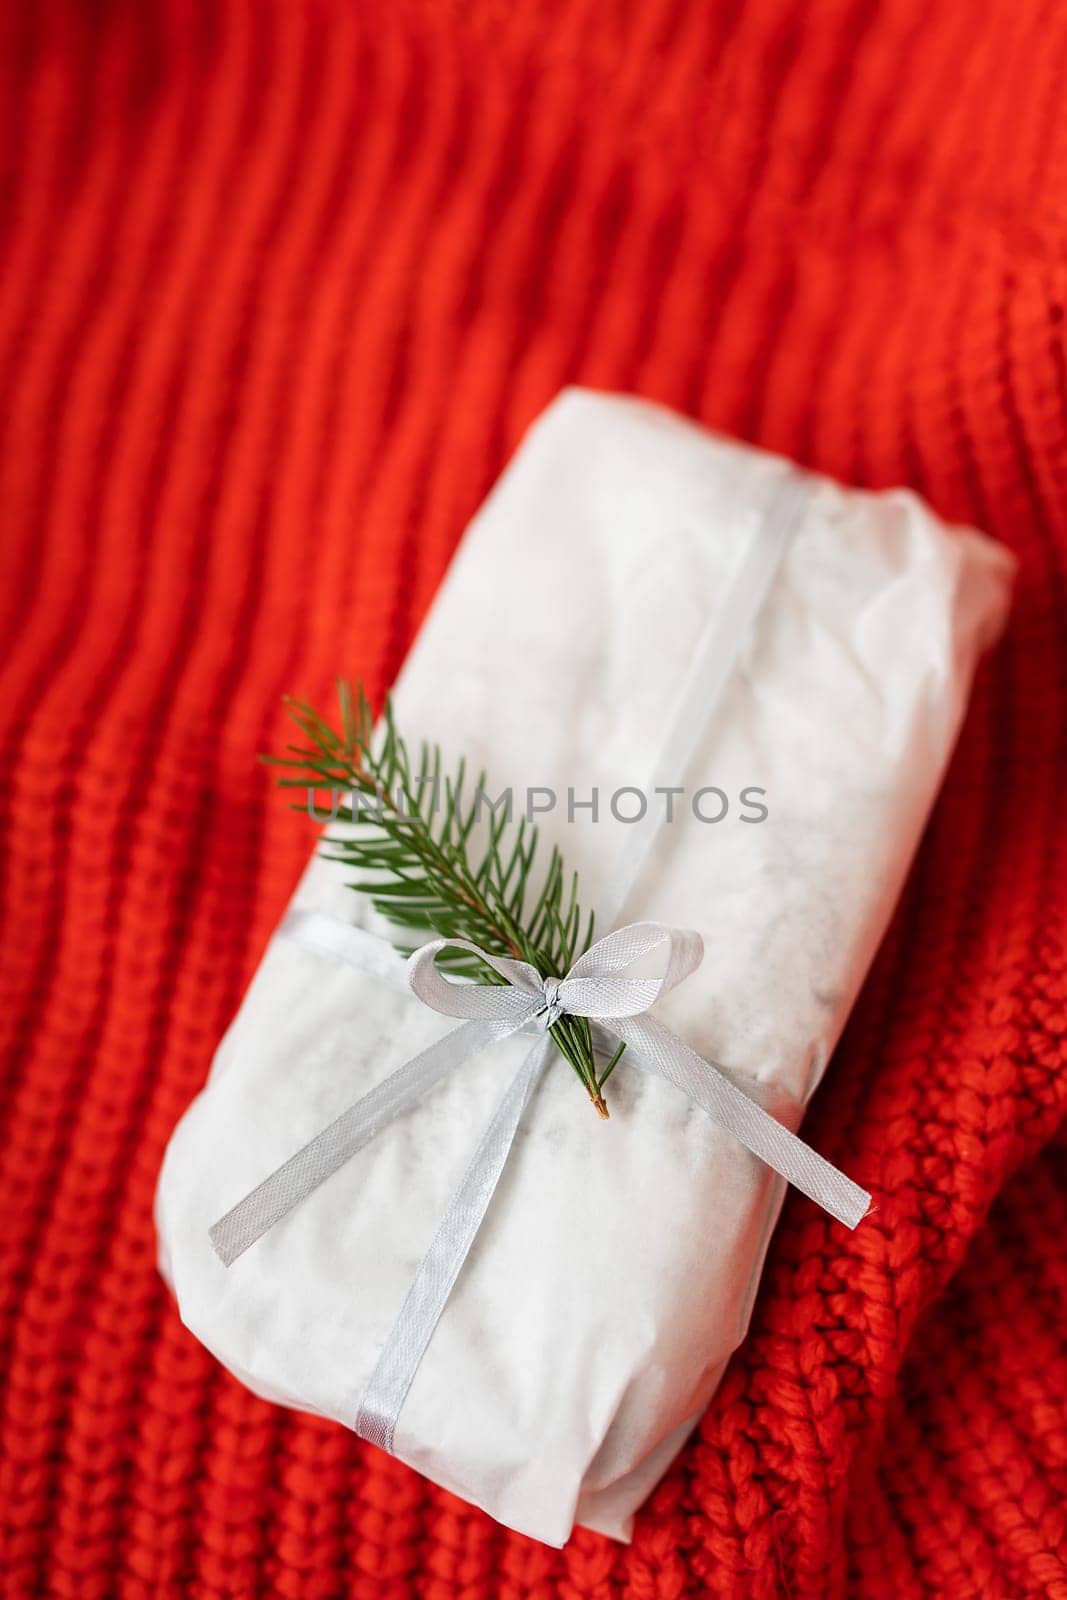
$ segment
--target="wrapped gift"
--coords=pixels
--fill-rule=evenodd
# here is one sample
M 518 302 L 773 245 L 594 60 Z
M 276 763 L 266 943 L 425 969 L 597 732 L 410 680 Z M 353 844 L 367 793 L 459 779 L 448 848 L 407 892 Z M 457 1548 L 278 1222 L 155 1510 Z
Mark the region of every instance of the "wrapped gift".
M 581 991 L 608 1044 L 629 1041 L 609 1081 L 610 1118 L 597 1116 L 544 1029 L 580 992 L 550 980 L 518 1032 L 478 1019 L 455 1028 L 472 987 L 397 953 L 381 918 L 336 861 L 314 858 L 165 1160 L 156 1201 L 161 1266 L 191 1331 L 257 1395 L 347 1424 L 511 1527 L 558 1546 L 577 1523 L 626 1539 L 636 1509 L 681 1447 L 743 1335 L 786 1175 L 851 1226 L 863 1215 L 856 1189 L 793 1137 L 884 931 L 959 729 L 976 660 L 1003 624 L 1013 575 L 1010 556 L 975 531 L 946 528 L 912 492 L 855 492 L 635 400 L 569 390 L 542 415 L 465 537 L 394 692 L 397 725 L 488 776 L 484 827 L 508 804 L 558 847 L 598 917 L 596 931 L 639 928 L 589 954 L 601 966 Z M 611 975 L 646 950 L 636 970 L 654 1004 L 626 1008 Z M 538 997 L 518 970 L 488 995 Z

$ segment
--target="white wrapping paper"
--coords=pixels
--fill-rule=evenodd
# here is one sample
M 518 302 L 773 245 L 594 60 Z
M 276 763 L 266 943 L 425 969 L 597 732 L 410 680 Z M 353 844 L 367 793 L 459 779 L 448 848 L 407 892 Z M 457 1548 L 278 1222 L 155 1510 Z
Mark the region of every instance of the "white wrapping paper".
M 1008 606 L 1012 559 L 973 531 L 947 530 L 912 493 L 863 494 L 814 478 L 809 506 L 687 774 L 672 824 L 662 827 L 623 913 L 700 931 L 706 961 L 655 1013 L 793 1125 L 824 1069 L 891 911 L 958 730 L 977 654 L 994 639 Z M 558 1546 L 576 1521 L 620 1538 L 709 1399 L 745 1326 L 783 1185 L 668 1085 L 628 1066 L 625 1057 L 609 1083 L 610 1122 L 599 1121 L 562 1058 L 549 1071 L 526 1118 L 490 1213 L 410 1389 L 396 1432 L 396 1455 L 512 1527 Z M 666 721 L 701 633 L 789 467 L 638 401 L 570 390 L 543 414 L 467 534 L 395 691 L 398 726 L 489 772 L 489 792 L 555 789 L 559 803 L 537 820 L 579 874 L 587 907 L 605 888 L 628 828 L 610 814 L 613 793 L 648 781 Z M 209 1225 L 354 1099 L 453 1024 L 401 991 L 399 957 L 366 976 L 276 938 L 166 1155 L 156 1202 L 161 1264 L 189 1328 L 255 1393 L 351 1425 L 365 1384 L 441 1213 L 529 1040 L 513 1038 L 470 1061 L 424 1103 L 401 1118 L 227 1270 L 209 1245 Z M 314 858 L 293 901 L 381 930 L 338 866 Z M 730 810 L 717 824 L 697 819 L 688 798 L 705 785 L 724 791 Z M 566 806 L 598 790 L 600 817 Z M 761 822 L 739 796 L 761 788 Z

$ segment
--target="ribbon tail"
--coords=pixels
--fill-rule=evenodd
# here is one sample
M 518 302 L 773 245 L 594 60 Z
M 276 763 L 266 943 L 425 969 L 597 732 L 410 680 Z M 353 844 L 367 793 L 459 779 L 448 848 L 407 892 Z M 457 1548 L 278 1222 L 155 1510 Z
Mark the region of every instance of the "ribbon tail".
M 847 1227 L 853 1230 L 868 1212 L 872 1196 L 839 1171 L 737 1087 L 715 1063 L 707 1061 L 654 1018 L 646 1016 L 613 1019 L 608 1026 L 631 1047 L 646 1067 L 681 1090 L 737 1141 Z
M 365 1390 L 355 1424 L 356 1434 L 392 1453 L 396 1423 L 412 1381 L 487 1212 L 531 1096 L 555 1048 L 547 1034 L 532 1046 L 498 1107 L 452 1199 L 416 1274 Z
M 523 1024 L 509 1021 L 470 1021 L 453 1030 L 407 1062 L 368 1093 L 349 1105 L 338 1117 L 246 1195 L 209 1229 L 210 1241 L 224 1265 L 229 1266 L 364 1147 L 387 1125 L 470 1055 L 515 1031 Z

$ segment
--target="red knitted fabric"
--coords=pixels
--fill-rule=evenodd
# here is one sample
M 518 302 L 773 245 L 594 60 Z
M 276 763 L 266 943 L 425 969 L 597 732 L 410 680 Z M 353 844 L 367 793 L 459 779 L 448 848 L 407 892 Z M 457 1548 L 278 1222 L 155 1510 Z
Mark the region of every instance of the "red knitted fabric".
M 224 4 L 10 0 L 2 12 L 0 739 L 2 743 L 0 1561 L 5 1596 L 343 1596 L 363 1600 L 674 1600 L 678 1597 L 1067 1597 L 1067 1182 L 1065 1178 L 1067 793 L 1067 16 L 1058 5 L 871 0 L 641 0 L 402 0 Z M 283 690 L 325 702 L 336 670 L 362 675 L 379 694 L 394 676 L 464 526 L 534 414 L 568 381 L 644 394 L 859 484 L 911 483 L 948 517 L 973 520 L 1015 548 L 1023 567 L 1009 638 L 983 672 L 962 742 L 897 918 L 811 1116 L 811 1139 L 876 1193 L 877 1212 L 853 1237 L 793 1195 L 771 1252 L 750 1335 L 690 1447 L 641 1515 L 630 1549 L 583 1532 L 560 1554 L 508 1533 L 336 1426 L 275 1410 L 242 1391 L 184 1331 L 155 1271 L 151 1195 L 165 1140 L 196 1089 L 309 850 L 308 825 L 278 803 L 253 755 L 281 739 Z

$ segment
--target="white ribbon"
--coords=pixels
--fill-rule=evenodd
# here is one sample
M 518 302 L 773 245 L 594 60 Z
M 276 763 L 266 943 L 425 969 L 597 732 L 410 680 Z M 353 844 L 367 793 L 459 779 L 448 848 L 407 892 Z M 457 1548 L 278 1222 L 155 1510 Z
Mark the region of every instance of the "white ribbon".
M 543 976 L 529 963 L 488 954 L 470 941 L 435 939 L 414 953 L 407 966 L 408 983 L 425 1005 L 464 1022 L 388 1076 L 248 1194 L 210 1229 L 211 1244 L 227 1267 L 451 1070 L 490 1044 L 531 1028 L 539 1034 L 504 1095 L 451 1201 L 416 1274 L 363 1395 L 354 1430 L 391 1451 L 396 1423 L 412 1380 L 491 1202 L 528 1103 L 554 1052 L 548 1029 L 565 1014 L 601 1023 L 632 1051 L 633 1064 L 672 1083 L 746 1148 L 851 1229 L 858 1225 L 870 1206 L 870 1196 L 816 1153 L 733 1082 L 726 1068 L 705 1059 L 648 1013 L 657 1000 L 695 971 L 704 956 L 701 936 L 653 922 L 636 922 L 609 933 L 591 945 L 564 976 Z M 680 778 L 769 588 L 807 500 L 804 476 L 789 472 L 716 615 L 708 621 L 654 772 L 654 785 Z M 383 942 L 322 912 L 290 911 L 279 933 L 360 970 L 383 977 Z M 435 965 L 446 947 L 474 953 L 506 980 L 499 986 L 450 982 Z M 625 900 L 654 834 L 647 828 L 630 844 L 607 896 L 611 921 Z M 666 969 L 659 979 L 620 976 L 634 961 L 667 947 Z

